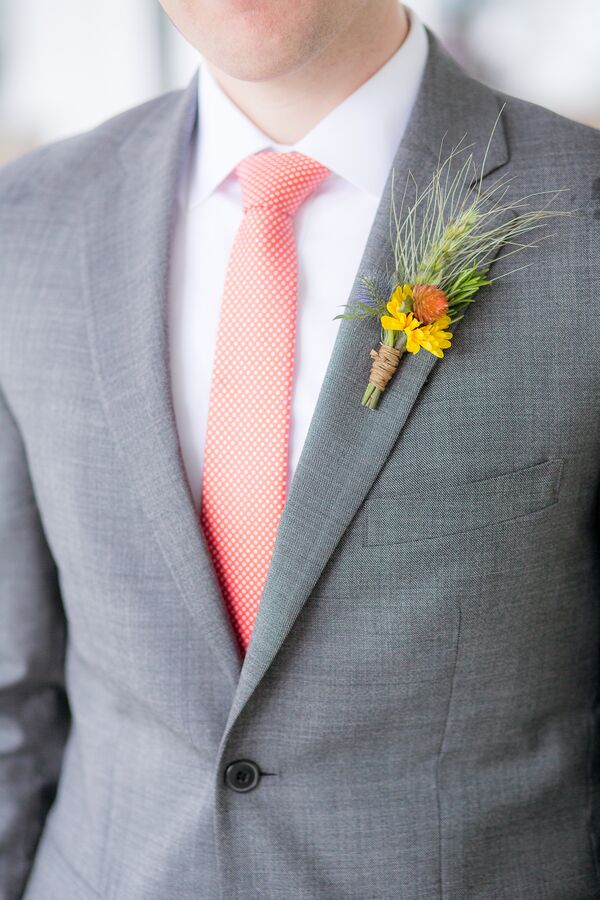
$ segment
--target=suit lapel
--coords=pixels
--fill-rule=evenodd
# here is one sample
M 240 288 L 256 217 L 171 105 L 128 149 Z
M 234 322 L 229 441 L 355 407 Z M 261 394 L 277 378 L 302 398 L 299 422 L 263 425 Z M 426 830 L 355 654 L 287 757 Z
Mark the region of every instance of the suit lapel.
M 426 351 L 404 359 L 376 412 L 359 405 L 370 369 L 369 350 L 377 344 L 378 330 L 371 319 L 342 320 L 311 424 L 280 522 L 273 557 L 229 719 L 230 728 L 280 648 L 336 546 L 360 506 L 397 440 L 422 388 L 438 360 Z M 500 109 L 492 93 L 466 76 L 429 33 L 430 51 L 422 86 L 405 135 L 394 160 L 394 190 L 398 207 L 407 177 L 412 173 L 422 186 L 431 178 L 442 141 L 448 150 L 466 136 L 479 166 L 486 177 L 507 161 L 507 149 L 501 125 L 496 130 L 492 142 L 487 144 Z M 348 302 L 353 305 L 360 299 L 362 275 L 375 272 L 393 273 L 394 261 L 389 236 L 389 218 L 393 179 L 390 173 Z
M 84 216 L 84 252 L 91 347 L 107 415 L 129 479 L 140 500 L 140 513 L 147 517 L 181 595 L 226 676 L 236 685 L 240 668 L 239 653 L 198 522 L 180 451 L 170 387 L 167 330 L 168 263 L 179 179 L 196 118 L 196 79 L 185 92 L 166 96 L 123 142 L 105 180 L 92 186 L 82 201 Z

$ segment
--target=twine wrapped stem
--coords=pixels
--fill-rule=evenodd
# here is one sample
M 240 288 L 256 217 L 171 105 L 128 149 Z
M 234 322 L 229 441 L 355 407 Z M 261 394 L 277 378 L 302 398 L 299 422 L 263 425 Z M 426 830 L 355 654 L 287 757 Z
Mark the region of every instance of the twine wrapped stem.
M 377 350 L 371 350 L 370 355 L 373 361 L 370 373 L 369 382 L 362 399 L 362 405 L 375 410 L 380 398 L 397 369 L 401 358 L 406 349 L 406 334 L 402 332 L 397 332 L 385 330 L 383 340 Z

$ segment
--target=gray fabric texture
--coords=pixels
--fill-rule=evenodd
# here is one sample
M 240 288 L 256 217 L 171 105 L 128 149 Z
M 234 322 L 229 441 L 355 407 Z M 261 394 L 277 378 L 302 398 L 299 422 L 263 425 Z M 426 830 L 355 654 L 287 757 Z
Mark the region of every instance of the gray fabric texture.
M 170 242 L 178 180 L 195 117 L 195 84 L 130 111 L 89 133 L 36 151 L 0 172 L 0 900 L 172 900 L 278 898 L 465 900 L 484 898 L 564 900 L 599 896 L 598 819 L 598 417 L 600 246 L 600 134 L 468 79 L 429 34 L 430 52 L 421 92 L 394 163 L 396 192 L 409 174 L 428 181 L 440 147 L 468 137 L 488 185 L 501 175 L 515 176 L 515 195 L 565 187 L 564 205 L 580 212 L 560 222 L 521 272 L 502 259 L 493 270 L 504 277 L 485 290 L 457 327 L 452 348 L 441 361 L 424 351 L 405 360 L 376 413 L 359 405 L 376 334 L 371 321 L 343 320 L 278 531 L 275 552 L 246 659 L 240 661 L 184 473 L 170 393 L 166 311 Z M 390 270 L 391 172 L 349 299 L 357 299 L 363 273 Z M 238 758 L 253 758 L 266 773 L 255 791 L 238 795 L 223 785 L 224 766 Z M 488 139 L 502 104 L 505 108 L 486 154 Z

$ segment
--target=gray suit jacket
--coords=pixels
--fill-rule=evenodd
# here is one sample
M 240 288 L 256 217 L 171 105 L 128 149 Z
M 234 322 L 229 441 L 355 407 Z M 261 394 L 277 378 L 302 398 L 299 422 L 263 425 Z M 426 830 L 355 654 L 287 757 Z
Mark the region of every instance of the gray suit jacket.
M 426 351 L 406 359 L 376 413 L 359 405 L 377 333 L 371 320 L 342 321 L 300 462 L 291 486 L 249 651 L 241 665 L 182 466 L 170 393 L 165 314 L 171 226 L 181 161 L 195 120 L 195 86 L 133 109 L 88 134 L 34 152 L 0 174 L 0 591 L 0 897 L 9 900 L 180 900 L 252 898 L 453 898 L 579 898 L 599 896 L 598 668 L 599 664 L 598 496 L 600 135 L 527 103 L 500 96 L 466 76 L 432 38 L 423 87 L 394 163 L 398 191 L 409 171 L 428 181 L 444 134 L 449 147 L 466 132 L 480 162 L 501 102 L 507 105 L 484 161 L 486 186 L 502 173 L 517 177 L 516 194 L 568 187 L 563 206 L 581 210 L 577 218 L 556 222 L 553 238 L 525 259 L 530 265 L 486 288 L 456 330 L 453 348 L 441 362 Z M 357 298 L 360 275 L 389 267 L 390 177 L 349 299 Z M 235 792 L 223 780 L 227 764 L 252 759 L 264 773 L 253 791 Z

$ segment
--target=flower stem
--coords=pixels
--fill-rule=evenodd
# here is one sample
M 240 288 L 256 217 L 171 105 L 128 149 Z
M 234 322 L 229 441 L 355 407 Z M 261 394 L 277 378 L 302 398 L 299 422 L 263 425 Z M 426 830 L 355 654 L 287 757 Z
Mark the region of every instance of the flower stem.
M 369 382 L 365 390 L 361 401 L 362 405 L 367 405 L 368 400 L 376 389 L 376 387 L 373 383 Z
M 363 405 L 364 405 L 371 409 L 376 409 L 382 394 L 382 390 L 371 384 L 368 386 L 372 389 L 367 400 Z
M 364 392 L 361 402 L 362 405 L 370 409 L 376 409 L 383 393 L 381 389 L 371 382 L 369 382 Z M 382 344 L 399 349 L 403 353 L 406 346 L 406 334 L 403 332 L 398 333 L 388 329 L 384 330 Z

